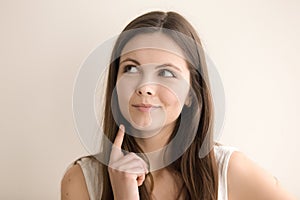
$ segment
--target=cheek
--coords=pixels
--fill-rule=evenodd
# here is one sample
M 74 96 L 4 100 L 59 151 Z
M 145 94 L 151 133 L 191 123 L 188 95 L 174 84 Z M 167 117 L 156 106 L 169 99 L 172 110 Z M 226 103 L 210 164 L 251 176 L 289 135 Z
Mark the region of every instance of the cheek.
M 177 119 L 179 116 L 181 112 L 189 92 L 189 85 L 184 81 L 181 82 L 173 85 L 169 85 L 169 87 L 162 87 L 159 93 L 160 95 L 160 99 L 164 106 L 166 115 L 167 115 L 167 119 L 168 123 L 173 121 Z M 173 86 L 175 85 L 176 87 Z
M 180 105 L 180 102 L 178 98 L 174 93 L 169 90 L 162 90 L 160 93 L 160 99 L 165 106 L 169 106 Z
M 185 102 L 189 92 L 189 84 L 188 84 L 184 81 L 180 81 L 173 85 L 169 84 L 168 87 L 162 87 L 160 93 L 159 91 L 160 97 L 160 98 L 164 103 L 165 105 L 172 106 L 177 106 L 181 110 Z M 177 110 L 178 109 L 174 107 L 174 109 L 175 109 Z
M 172 121 L 176 119 L 179 115 L 180 114 L 182 109 L 182 105 L 181 101 L 175 93 L 170 91 L 171 90 L 164 90 L 160 92 L 160 99 L 164 106 L 166 114 L 168 117 L 167 121 L 171 120 Z
M 135 90 L 135 85 L 137 84 L 133 81 L 129 79 L 130 80 L 126 80 L 125 78 L 121 78 L 123 79 L 118 80 L 116 87 L 118 97 L 118 101 L 121 113 L 122 113 L 125 118 L 129 115 L 129 105 L 130 99 L 132 96 Z M 112 106 L 114 106 L 113 104 Z

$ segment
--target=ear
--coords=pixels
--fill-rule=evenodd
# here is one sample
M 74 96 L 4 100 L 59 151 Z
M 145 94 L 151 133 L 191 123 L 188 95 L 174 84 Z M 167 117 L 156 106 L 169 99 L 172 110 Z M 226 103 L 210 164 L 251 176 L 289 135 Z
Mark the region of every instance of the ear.
M 190 107 L 192 103 L 192 98 L 190 94 L 187 95 L 184 105 L 185 103 L 185 106 Z

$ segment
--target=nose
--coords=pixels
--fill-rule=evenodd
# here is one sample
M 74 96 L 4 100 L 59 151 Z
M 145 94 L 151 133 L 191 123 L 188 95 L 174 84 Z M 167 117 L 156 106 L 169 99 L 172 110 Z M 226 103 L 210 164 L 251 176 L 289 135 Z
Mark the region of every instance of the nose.
M 144 96 L 154 96 L 155 94 L 155 90 L 154 86 L 149 85 L 145 85 L 143 86 L 142 86 L 136 89 L 136 93 L 139 95 Z

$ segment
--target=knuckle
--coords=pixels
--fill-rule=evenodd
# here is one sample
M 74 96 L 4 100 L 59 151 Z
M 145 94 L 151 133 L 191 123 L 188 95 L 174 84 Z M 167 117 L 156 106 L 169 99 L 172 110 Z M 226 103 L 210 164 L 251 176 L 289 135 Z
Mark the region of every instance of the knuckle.
M 131 152 L 126 155 L 126 156 L 134 158 L 135 156 L 136 158 L 136 154 L 132 152 Z
M 121 171 L 120 166 L 113 165 L 109 165 L 111 166 L 108 166 L 108 169 L 109 171 L 114 173 L 117 172 Z

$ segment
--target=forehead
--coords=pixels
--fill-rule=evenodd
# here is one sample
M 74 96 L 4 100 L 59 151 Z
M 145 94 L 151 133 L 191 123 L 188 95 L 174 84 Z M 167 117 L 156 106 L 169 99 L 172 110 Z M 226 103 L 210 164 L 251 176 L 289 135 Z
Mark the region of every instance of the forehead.
M 156 32 L 154 33 L 145 33 L 139 34 L 130 39 L 124 47 L 121 53 L 121 55 L 127 54 L 128 53 L 132 51 L 144 49 L 154 49 L 169 52 L 183 58 L 184 59 L 185 58 L 184 54 L 182 50 L 175 41 L 165 34 L 160 32 Z
M 186 59 L 182 50 L 175 41 L 165 34 L 155 32 L 157 33 L 146 33 L 140 34 L 132 38 L 124 47 L 121 53 L 121 61 L 129 57 L 134 59 L 138 59 L 145 64 L 156 63 L 161 63 L 170 62 L 174 64 L 178 64 L 183 67 L 187 65 Z

